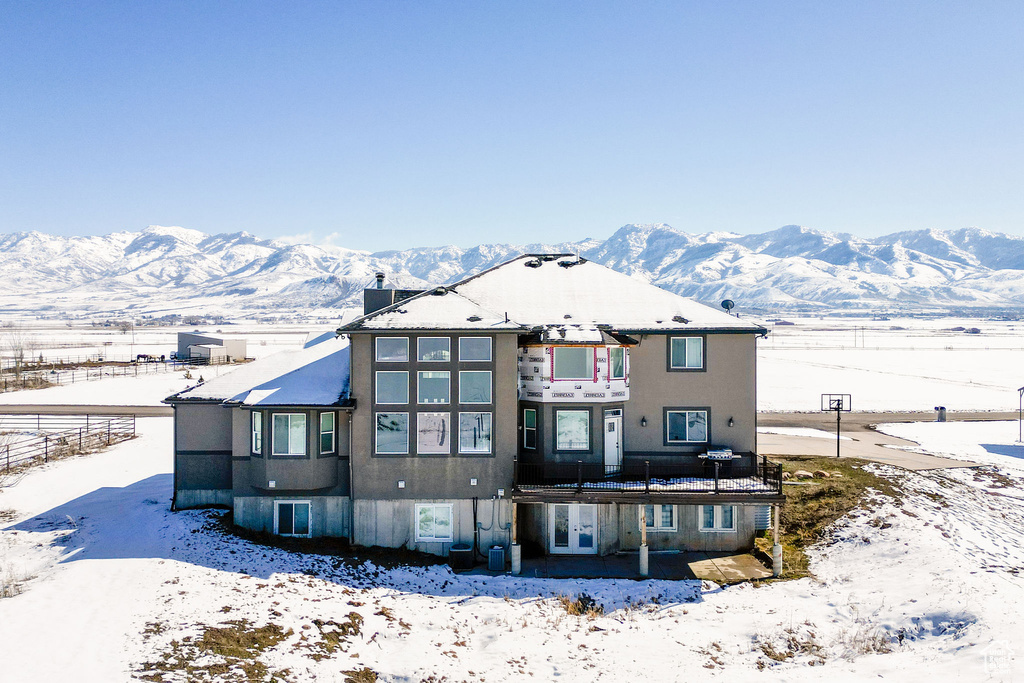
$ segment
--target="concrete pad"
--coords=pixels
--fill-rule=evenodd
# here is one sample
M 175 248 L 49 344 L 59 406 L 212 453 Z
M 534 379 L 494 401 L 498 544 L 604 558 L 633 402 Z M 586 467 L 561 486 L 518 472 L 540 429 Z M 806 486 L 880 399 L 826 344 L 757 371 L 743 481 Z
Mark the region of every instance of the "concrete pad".
M 651 552 L 649 578 L 665 580 L 685 580 L 706 579 L 720 583 L 765 578 L 772 574 L 758 560 L 747 553 L 665 552 Z M 639 554 L 626 552 L 605 556 L 551 556 L 522 559 L 522 575 L 539 578 L 614 578 L 639 579 Z M 498 575 L 481 567 L 473 570 L 471 574 Z
M 771 577 L 773 573 L 751 554 L 741 554 L 739 555 L 727 555 L 710 558 L 720 573 L 724 576 L 726 581 L 732 582 L 746 580 Z
M 916 447 L 916 443 L 871 431 L 842 433 L 852 440 L 842 441 L 840 448 L 841 457 L 848 457 L 897 466 L 909 470 L 926 470 L 963 467 L 981 467 L 979 463 L 942 457 L 898 449 L 889 446 Z M 801 455 L 823 457 L 836 457 L 836 441 L 824 438 L 760 433 L 758 437 L 758 453 L 764 455 Z

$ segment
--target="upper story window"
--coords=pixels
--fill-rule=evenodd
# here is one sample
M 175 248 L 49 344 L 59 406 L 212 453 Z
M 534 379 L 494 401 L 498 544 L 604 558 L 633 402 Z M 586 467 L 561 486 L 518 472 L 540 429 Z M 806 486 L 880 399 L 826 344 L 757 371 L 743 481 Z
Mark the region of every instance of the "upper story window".
M 459 385 L 460 403 L 467 404 L 484 404 L 491 403 L 492 387 L 490 371 L 460 371 L 459 376 Z
M 251 417 L 251 453 L 261 455 L 262 453 L 262 435 L 263 437 L 262 413 L 254 410 Z
M 320 454 L 331 454 L 335 452 L 335 412 L 322 412 L 320 415 Z
M 626 353 L 624 347 L 611 347 L 609 350 L 609 379 L 625 379 L 626 375 Z
M 380 454 L 407 454 L 409 450 L 409 413 L 385 413 L 377 412 L 376 417 L 376 424 L 375 453 Z
M 594 380 L 594 349 L 589 347 L 555 347 L 553 351 L 554 359 L 553 378 L 557 380 Z
M 447 337 L 420 337 L 417 342 L 418 358 L 419 362 L 448 362 L 451 358 L 451 340 Z
M 376 337 L 376 362 L 408 362 L 409 358 L 409 339 L 405 337 Z
M 669 370 L 704 370 L 704 341 L 702 337 L 669 337 Z
M 450 371 L 419 371 L 418 376 L 417 387 L 418 403 L 422 404 L 441 403 L 450 403 Z
M 462 337 L 459 341 L 459 362 L 467 362 L 492 361 L 491 337 Z
M 523 447 L 529 449 L 536 449 L 537 445 L 537 413 L 536 409 L 523 409 Z
M 707 411 L 701 410 L 666 410 L 666 443 L 703 443 L 708 441 Z
M 377 371 L 375 375 L 376 379 L 376 392 L 375 401 L 379 404 L 404 404 L 409 402 L 409 373 L 405 371 Z
M 586 410 L 557 410 L 555 419 L 556 443 L 556 450 L 563 451 L 590 451 L 590 412 Z
M 272 430 L 272 455 L 287 455 L 302 456 L 306 455 L 306 415 L 302 413 L 281 413 L 273 415 Z

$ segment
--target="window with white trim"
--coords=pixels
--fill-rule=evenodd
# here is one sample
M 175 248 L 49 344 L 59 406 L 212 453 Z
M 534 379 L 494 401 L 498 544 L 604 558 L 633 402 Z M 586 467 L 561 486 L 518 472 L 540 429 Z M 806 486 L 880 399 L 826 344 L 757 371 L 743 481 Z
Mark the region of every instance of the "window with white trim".
M 311 505 L 309 501 L 275 501 L 274 533 L 282 536 L 311 537 Z
M 735 506 L 727 505 L 702 505 L 700 512 L 700 531 L 735 531 Z
M 459 362 L 486 362 L 492 360 L 492 349 L 490 337 L 461 337 L 459 340 Z
M 417 357 L 420 362 L 446 362 L 450 361 L 451 355 L 451 339 L 448 337 L 419 337 L 417 343 Z
M 409 454 L 409 413 L 387 413 L 377 412 L 376 418 L 375 454 Z
M 555 414 L 556 440 L 556 450 L 563 451 L 590 451 L 590 412 L 586 410 L 557 410 Z
M 488 454 L 492 452 L 492 414 L 488 412 L 461 412 L 459 416 L 459 453 L 470 454 Z
M 417 454 L 451 454 L 451 436 L 450 413 L 431 413 L 419 412 L 417 416 Z
M 537 449 L 537 413 L 536 409 L 524 409 L 523 414 L 523 447 L 529 449 Z
M 376 352 L 375 357 L 377 362 L 408 362 L 409 358 L 409 339 L 406 337 L 376 337 Z
M 594 381 L 594 349 L 590 347 L 555 347 L 553 351 L 554 359 L 553 378 L 557 380 L 569 380 L 573 379 Z
M 251 417 L 251 451 L 253 454 L 262 455 L 262 438 L 263 436 L 262 413 L 258 411 L 253 411 Z
M 708 440 L 707 411 L 699 410 L 667 410 L 666 415 L 666 442 L 671 443 L 706 443 Z
M 625 379 L 626 375 L 626 352 L 625 347 L 612 347 L 608 349 L 609 357 L 609 379 Z
M 417 396 L 419 404 L 450 403 L 450 371 L 418 371 Z
M 320 454 L 333 454 L 335 451 L 335 425 L 336 421 L 334 412 L 322 412 L 320 415 Z
M 375 399 L 376 404 L 405 404 L 409 402 L 409 373 L 405 371 L 376 371 L 375 376 L 376 390 Z
M 416 542 L 453 542 L 453 506 L 449 504 L 415 504 L 416 527 L 415 538 Z
M 489 404 L 492 400 L 492 382 L 491 371 L 459 371 L 459 402 L 465 404 Z
M 646 527 L 648 532 L 669 531 L 676 531 L 677 529 L 675 509 L 674 505 L 655 504 L 651 505 L 639 506 L 640 517 L 641 523 L 646 522 Z M 646 508 L 646 518 L 644 518 L 644 508 Z
M 670 347 L 670 358 L 669 367 L 673 370 L 698 370 L 704 368 L 703 337 L 671 337 L 669 341 Z
M 272 420 L 272 455 L 306 456 L 306 415 L 302 413 L 274 413 Z

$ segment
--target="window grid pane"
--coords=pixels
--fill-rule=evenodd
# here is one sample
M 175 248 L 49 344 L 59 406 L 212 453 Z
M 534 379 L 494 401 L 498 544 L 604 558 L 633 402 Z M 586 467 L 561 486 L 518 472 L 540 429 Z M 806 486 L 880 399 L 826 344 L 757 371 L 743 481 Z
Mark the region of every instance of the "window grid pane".
M 294 533 L 293 520 L 293 508 L 292 504 L 284 503 L 278 504 L 278 533 L 284 535 L 289 535 Z
M 450 350 L 451 340 L 447 337 L 420 337 L 417 342 L 418 354 L 418 360 L 422 362 L 449 362 L 451 355 Z
M 409 386 L 408 371 L 377 371 L 376 376 L 376 394 L 375 399 L 377 404 L 408 404 L 409 392 Z
M 562 347 L 553 349 L 554 357 L 554 379 L 593 379 L 593 349 L 588 347 Z
M 376 413 L 376 453 L 387 454 L 408 454 L 408 413 Z
M 450 371 L 419 371 L 417 385 L 418 403 L 422 404 L 439 403 L 448 403 L 450 399 Z
M 620 379 L 625 378 L 625 348 L 610 348 L 610 379 Z
M 377 337 L 376 342 L 376 360 L 379 362 L 408 362 L 409 358 L 408 342 L 408 338 Z
M 295 535 L 309 535 L 310 505 L 306 503 L 297 503 L 293 505 L 294 519 L 293 527 Z
M 491 403 L 491 371 L 460 371 L 459 402 L 465 404 L 486 404 Z
M 702 356 L 702 347 L 703 339 L 699 337 L 686 338 L 686 368 L 699 368 L 703 367 Z
M 488 361 L 492 360 L 491 353 L 491 339 L 488 337 L 462 337 L 459 342 L 459 360 L 463 362 Z
M 449 454 L 451 437 L 450 413 L 419 413 L 417 417 L 417 454 Z
M 459 436 L 459 453 L 490 453 L 492 444 L 492 426 L 491 413 L 460 413 Z

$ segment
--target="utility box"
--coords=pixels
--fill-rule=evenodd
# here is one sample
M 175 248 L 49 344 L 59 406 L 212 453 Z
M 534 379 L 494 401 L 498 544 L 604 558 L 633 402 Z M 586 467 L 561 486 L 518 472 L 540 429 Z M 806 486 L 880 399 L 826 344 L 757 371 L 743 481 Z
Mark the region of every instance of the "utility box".
M 937 414 L 936 419 L 937 422 L 946 422 L 946 406 L 936 406 L 935 409 Z
M 505 571 L 505 549 L 501 546 L 494 546 L 490 548 L 488 555 L 488 570 L 494 572 L 501 572 Z
M 449 564 L 454 572 L 464 572 L 473 569 L 473 552 L 472 545 L 461 543 L 451 545 L 449 552 Z

